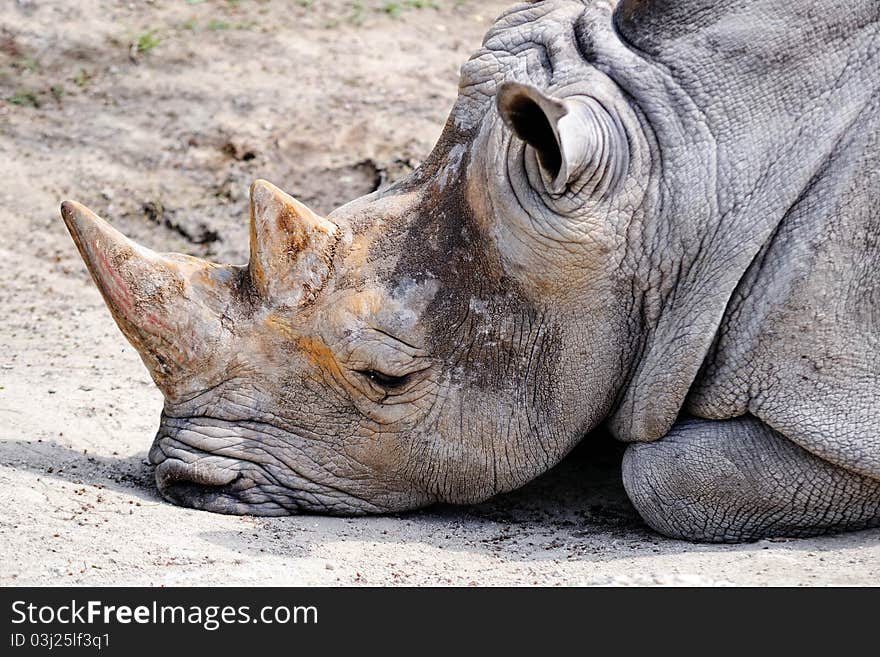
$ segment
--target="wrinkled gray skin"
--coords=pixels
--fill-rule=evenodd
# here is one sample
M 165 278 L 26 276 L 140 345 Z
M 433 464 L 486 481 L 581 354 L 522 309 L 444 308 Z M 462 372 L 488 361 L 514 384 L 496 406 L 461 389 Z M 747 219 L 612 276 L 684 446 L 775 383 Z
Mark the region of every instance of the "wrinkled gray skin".
M 216 266 L 177 256 L 157 256 L 127 242 L 79 205 L 65 204 L 64 216 L 119 324 L 141 353 L 167 400 L 151 456 L 160 490 L 170 501 L 222 513 L 278 515 L 306 512 L 352 514 L 400 511 L 436 502 L 473 503 L 520 486 L 557 463 L 588 431 L 604 422 L 628 447 L 622 469 L 627 492 L 647 523 L 666 535 L 701 541 L 742 541 L 777 535 L 806 535 L 880 525 L 880 3 L 870 0 L 808 2 L 673 0 L 611 3 L 556 0 L 514 6 L 488 33 L 482 49 L 463 67 L 459 97 L 438 145 L 421 169 L 392 187 L 349 204 L 322 221 L 267 184 L 255 184 L 250 266 Z M 286 241 L 293 217 L 308 217 L 306 238 Z

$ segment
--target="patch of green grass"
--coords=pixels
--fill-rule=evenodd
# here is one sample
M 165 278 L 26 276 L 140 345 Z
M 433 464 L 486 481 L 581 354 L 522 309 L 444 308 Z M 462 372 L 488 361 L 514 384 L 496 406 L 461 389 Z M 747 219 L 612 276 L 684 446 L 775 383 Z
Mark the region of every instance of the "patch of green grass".
M 399 2 L 386 2 L 380 10 L 395 18 L 399 17 L 402 12 L 406 9 L 424 9 L 428 8 L 440 10 L 441 6 L 434 0 L 402 0 Z
M 83 68 L 74 76 L 73 81 L 76 86 L 80 88 L 84 88 L 90 83 L 94 76 L 85 69 Z
M 195 31 L 198 25 L 197 21 L 195 17 L 191 17 L 190 19 L 181 24 L 181 28 L 190 31 Z
M 40 63 L 36 58 L 28 56 L 21 56 L 10 62 L 10 68 L 20 73 L 36 73 L 40 68 Z
M 35 58 L 31 57 L 25 57 L 21 59 L 21 64 L 23 68 L 31 72 L 34 72 L 39 69 L 39 62 Z
M 398 18 L 402 10 L 402 7 L 399 3 L 391 2 L 382 6 L 381 10 L 388 14 L 394 18 Z
M 153 29 L 145 32 L 138 37 L 136 43 L 136 52 L 145 54 L 148 53 L 154 49 L 161 43 L 161 39 L 157 34 L 157 30 Z
M 38 108 L 40 107 L 40 103 L 39 99 L 35 93 L 30 91 L 20 91 L 7 98 L 8 102 L 20 106 Z
M 298 5 L 305 8 L 309 8 L 313 6 L 315 1 L 316 0 L 298 0 Z
M 364 20 L 364 15 L 365 9 L 363 3 L 359 1 L 351 3 L 352 13 L 349 19 L 354 23 L 360 25 Z
M 49 88 L 55 100 L 60 103 L 60 102 L 65 94 L 66 93 L 62 85 L 53 85 Z
M 241 30 L 246 30 L 253 29 L 256 25 L 256 23 L 251 21 L 232 23 L 218 20 L 211 20 L 206 27 L 209 31 Z
M 343 21 L 357 25 L 362 25 L 370 14 L 378 13 L 387 15 L 393 18 L 399 18 L 405 11 L 431 9 L 439 11 L 444 10 L 444 4 L 436 0 L 405 0 L 387 1 L 379 3 L 366 3 L 361 0 L 353 0 L 348 3 L 350 14 L 332 18 L 325 24 L 325 28 L 337 28 Z M 315 0 L 297 0 L 299 6 L 307 8 L 315 5 Z M 455 0 L 454 6 L 458 7 L 467 0 Z

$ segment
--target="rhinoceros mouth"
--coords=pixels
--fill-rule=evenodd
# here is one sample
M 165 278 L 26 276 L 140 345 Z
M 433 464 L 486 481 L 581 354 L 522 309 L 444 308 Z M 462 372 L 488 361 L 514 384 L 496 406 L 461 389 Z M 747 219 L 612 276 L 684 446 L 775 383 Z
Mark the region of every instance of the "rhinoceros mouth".
M 264 433 L 266 427 L 260 423 L 224 420 L 205 416 L 189 418 L 163 416 L 162 424 L 149 454 L 149 461 L 156 466 L 155 481 L 162 497 L 175 504 L 211 512 L 234 515 L 277 516 L 315 513 L 346 516 L 384 513 L 388 510 L 330 482 L 323 483 L 318 476 L 309 476 L 290 465 L 289 459 L 272 457 L 270 449 L 257 448 L 255 444 L 279 438 L 282 431 L 273 425 L 271 433 Z M 285 436 L 289 441 L 297 437 L 290 434 Z M 275 442 L 275 448 L 286 446 Z
M 250 479 L 240 471 L 214 466 L 204 466 L 199 463 L 188 463 L 176 458 L 167 458 L 158 465 L 156 471 L 156 481 L 160 494 L 168 501 L 178 505 L 211 512 L 232 515 L 283 516 L 301 513 L 297 504 L 288 499 L 279 499 L 260 491 Z

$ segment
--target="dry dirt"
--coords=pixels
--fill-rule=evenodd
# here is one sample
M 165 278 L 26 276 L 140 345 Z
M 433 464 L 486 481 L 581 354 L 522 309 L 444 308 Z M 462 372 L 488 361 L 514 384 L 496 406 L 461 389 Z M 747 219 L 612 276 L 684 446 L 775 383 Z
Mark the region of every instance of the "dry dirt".
M 592 437 L 563 464 L 528 487 L 482 505 L 366 519 L 225 517 L 174 507 L 158 499 L 145 458 L 162 403 L 139 359 L 115 327 L 59 219 L 58 204 L 64 198 L 80 199 L 147 246 L 236 262 L 246 260 L 247 185 L 258 177 L 269 179 L 323 212 L 409 171 L 431 149 L 455 95 L 458 69 L 506 1 L 334 1 L 147 2 L 7 0 L 0 7 L 0 424 L 0 584 L 276 585 L 303 584 L 878 584 L 880 577 L 880 530 L 811 540 L 785 540 L 738 546 L 699 546 L 662 538 L 641 524 L 619 484 L 620 450 L 603 436 Z

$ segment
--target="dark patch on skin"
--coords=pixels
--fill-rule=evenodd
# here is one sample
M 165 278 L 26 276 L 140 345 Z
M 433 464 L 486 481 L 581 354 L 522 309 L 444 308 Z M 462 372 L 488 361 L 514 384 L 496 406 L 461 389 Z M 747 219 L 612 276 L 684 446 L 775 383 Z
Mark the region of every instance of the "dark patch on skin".
M 289 257 L 294 257 L 306 249 L 309 242 L 308 235 L 301 225 L 301 221 L 298 216 L 287 208 L 285 208 L 277 215 L 276 228 L 279 234 L 287 237 L 283 252 Z
M 442 483 L 422 472 L 412 475 L 437 497 L 448 500 L 466 499 L 509 488 L 517 472 L 505 473 L 494 482 L 479 459 L 488 456 L 499 467 L 508 467 L 498 460 L 510 448 L 509 457 L 528 467 L 528 460 L 552 460 L 555 447 L 569 438 L 555 433 L 558 422 L 544 420 L 553 412 L 552 391 L 562 351 L 562 337 L 544 308 L 527 297 L 519 282 L 505 274 L 495 241 L 486 231 L 494 217 L 477 217 L 478 208 L 487 204 L 468 198 L 468 153 L 462 155 L 456 174 L 441 184 L 452 149 L 459 144 L 473 144 L 474 138 L 448 125 L 430 161 L 411 178 L 400 183 L 395 191 L 417 194 L 416 199 L 399 216 L 383 217 L 384 230 L 371 245 L 370 260 L 379 261 L 391 252 L 398 256 L 394 267 L 380 273 L 385 290 L 394 290 L 400 280 L 433 281 L 439 288 L 418 322 L 425 330 L 426 350 L 435 361 L 435 376 L 455 390 L 460 406 L 446 410 L 444 439 L 458 442 L 459 455 L 477 461 L 444 474 Z M 435 428 L 424 423 L 409 440 L 429 439 Z M 461 435 L 449 434 L 456 422 L 448 416 L 460 415 Z M 545 451 L 533 445 L 549 445 Z M 489 408 L 502 403 L 504 408 Z
M 231 294 L 231 300 L 234 306 L 239 313 L 243 313 L 245 317 L 252 317 L 259 306 L 261 301 L 251 277 L 251 273 L 249 267 L 245 266 L 236 266 L 230 268 L 231 272 L 229 287 Z
M 491 218 L 476 218 L 474 206 L 467 197 L 468 158 L 465 154 L 456 176 L 441 188 L 436 174 L 422 187 L 421 196 L 405 225 L 398 225 L 377 241 L 376 250 L 384 253 L 392 246 L 400 256 L 393 270 L 389 272 L 385 283 L 390 289 L 397 281 L 407 278 L 423 281 L 428 275 L 439 283 L 439 290 L 423 315 L 423 320 L 429 324 L 429 349 L 434 353 L 460 343 L 463 335 L 457 333 L 466 327 L 461 321 L 470 314 L 469 307 L 473 299 L 499 305 L 487 307 L 486 315 L 498 320 L 513 315 L 536 316 L 543 313 L 526 296 L 519 282 L 504 273 L 496 243 L 484 230 Z M 471 143 L 473 138 L 448 131 L 438 151 L 447 154 L 454 143 Z M 496 321 L 479 328 L 490 331 L 497 331 Z M 472 320 L 471 328 L 478 328 Z
M 584 15 L 582 15 L 575 24 L 575 44 L 584 62 L 591 64 L 595 61 L 596 53 L 595 35 L 584 19 Z
M 300 305 L 306 306 L 310 305 L 316 301 L 320 292 L 322 291 L 329 281 L 333 280 L 335 272 L 335 264 L 341 235 L 338 229 L 335 234 L 330 238 L 329 244 L 323 244 L 320 253 L 322 263 L 326 266 L 327 270 L 326 274 L 321 278 L 317 287 L 313 288 L 308 284 L 305 288 L 306 292 Z

